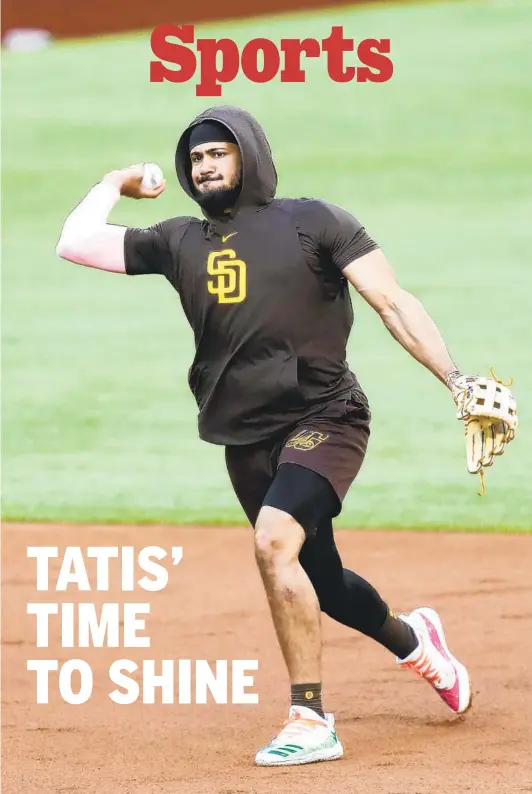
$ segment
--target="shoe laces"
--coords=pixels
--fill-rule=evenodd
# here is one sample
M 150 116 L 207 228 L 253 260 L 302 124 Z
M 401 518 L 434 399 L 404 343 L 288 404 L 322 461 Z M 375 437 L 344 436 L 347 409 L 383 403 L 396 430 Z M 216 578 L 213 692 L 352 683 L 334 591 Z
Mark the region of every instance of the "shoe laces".
M 290 717 L 283 721 L 280 732 L 274 740 L 277 741 L 281 740 L 281 735 L 283 741 L 290 736 L 299 734 L 302 732 L 308 732 L 317 728 L 316 727 L 325 725 L 322 720 L 316 720 L 300 716 L 298 713 L 294 717 Z
M 440 671 L 426 650 L 422 647 L 422 651 L 418 659 L 406 663 L 405 665 L 411 669 L 420 676 L 436 686 L 442 686 L 442 677 Z

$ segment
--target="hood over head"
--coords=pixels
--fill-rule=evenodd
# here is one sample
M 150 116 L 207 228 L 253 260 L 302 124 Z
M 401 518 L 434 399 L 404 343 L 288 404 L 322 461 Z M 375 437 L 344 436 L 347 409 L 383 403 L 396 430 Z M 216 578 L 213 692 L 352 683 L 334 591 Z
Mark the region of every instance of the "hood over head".
M 233 217 L 242 208 L 258 208 L 267 204 L 274 198 L 277 186 L 277 174 L 268 140 L 261 126 L 251 114 L 237 106 L 221 105 L 206 110 L 196 117 L 182 134 L 178 142 L 175 157 L 175 164 L 178 180 L 186 194 L 196 201 L 190 177 L 191 167 L 189 152 L 189 140 L 192 129 L 205 120 L 219 122 L 228 128 L 238 143 L 242 158 L 242 185 L 239 197 L 229 217 Z

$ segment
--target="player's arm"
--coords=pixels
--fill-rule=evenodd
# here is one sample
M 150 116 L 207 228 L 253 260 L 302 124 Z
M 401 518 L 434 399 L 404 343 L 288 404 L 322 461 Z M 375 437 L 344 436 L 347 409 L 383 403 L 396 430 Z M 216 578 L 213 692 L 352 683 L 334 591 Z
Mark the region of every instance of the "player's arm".
M 154 190 L 146 189 L 141 186 L 144 173 L 143 166 L 140 165 L 108 173 L 99 184 L 93 187 L 66 219 L 55 252 L 62 258 L 77 264 L 118 273 L 127 273 L 124 252 L 124 240 L 127 229 L 123 226 L 112 225 L 107 222 L 110 213 L 123 195 L 132 198 L 155 198 L 163 192 L 166 183 Z
M 343 274 L 356 290 L 379 315 L 392 336 L 418 361 L 433 373 L 441 382 L 449 384 L 449 376 L 459 371 L 451 358 L 444 341 L 434 322 L 418 299 L 400 286 L 392 268 L 382 251 L 377 248 L 354 260 L 341 270 Z
M 443 339 L 434 322 L 418 299 L 400 286 L 391 266 L 383 253 L 356 218 L 341 208 L 322 202 L 313 202 L 311 208 L 315 218 L 308 236 L 316 240 L 323 259 L 341 272 L 343 276 L 378 314 L 394 338 L 416 359 L 449 388 L 457 408 L 456 417 L 466 422 L 467 467 L 470 472 L 483 474 L 483 466 L 491 466 L 495 457 L 502 454 L 507 444 L 514 438 L 518 422 L 516 401 L 506 386 L 491 372 L 491 379 L 473 375 L 461 375 L 451 357 Z
M 419 301 L 400 287 L 392 269 L 378 245 L 354 216 L 342 208 L 327 202 L 314 202 L 316 238 L 323 257 L 348 280 L 361 295 L 378 313 L 391 334 L 410 354 L 450 387 L 452 382 L 449 376 L 457 377 L 458 371 L 437 328 Z
M 353 261 L 342 270 L 349 281 L 362 296 L 378 313 L 391 334 L 412 356 L 426 367 L 448 386 L 455 402 L 457 418 L 465 421 L 466 456 L 468 472 L 481 476 L 481 496 L 484 492 L 484 468 L 492 465 L 496 457 L 503 453 L 508 443 L 514 439 L 518 421 L 516 401 L 506 385 L 495 376 L 492 369 L 490 378 L 473 375 L 460 375 L 435 324 L 418 299 L 400 287 L 390 265 L 381 250 L 376 249 Z

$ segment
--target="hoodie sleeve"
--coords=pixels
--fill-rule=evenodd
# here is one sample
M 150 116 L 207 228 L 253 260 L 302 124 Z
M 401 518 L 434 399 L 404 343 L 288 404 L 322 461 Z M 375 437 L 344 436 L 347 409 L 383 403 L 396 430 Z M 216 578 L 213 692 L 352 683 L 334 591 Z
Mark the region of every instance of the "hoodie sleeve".
M 369 236 L 365 229 L 355 217 L 342 208 L 324 201 L 308 199 L 302 201 L 298 209 L 298 228 L 300 237 L 304 250 L 311 259 L 319 258 L 325 264 L 332 265 L 341 271 L 352 261 L 378 248 L 378 244 Z
M 127 227 L 124 242 L 124 256 L 127 275 L 158 274 L 169 276 L 172 268 L 172 257 L 168 239 L 164 231 L 163 224 L 159 223 L 147 228 L 139 228 Z

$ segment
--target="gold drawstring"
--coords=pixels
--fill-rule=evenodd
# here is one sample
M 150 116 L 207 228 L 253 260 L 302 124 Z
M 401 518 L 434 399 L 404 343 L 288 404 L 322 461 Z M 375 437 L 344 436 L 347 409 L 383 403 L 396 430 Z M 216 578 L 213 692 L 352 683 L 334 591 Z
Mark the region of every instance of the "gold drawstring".
M 484 470 L 481 468 L 479 472 L 480 479 L 481 483 L 481 491 L 477 493 L 480 497 L 484 496 L 485 492 L 485 483 Z
M 490 372 L 491 377 L 498 383 L 506 387 L 508 387 L 512 385 L 514 381 L 513 377 L 510 377 L 510 379 L 508 383 L 506 383 L 497 377 L 494 372 L 493 366 L 490 366 L 489 370 Z

